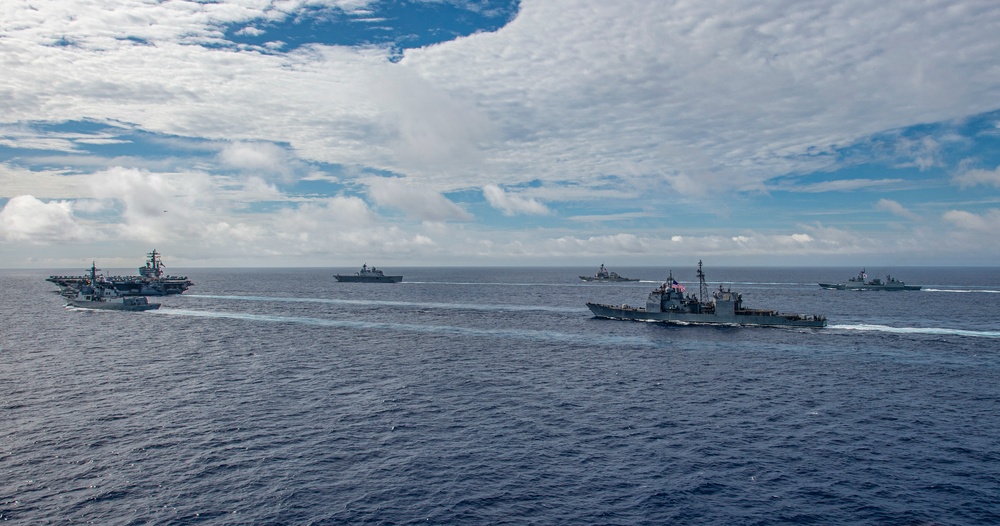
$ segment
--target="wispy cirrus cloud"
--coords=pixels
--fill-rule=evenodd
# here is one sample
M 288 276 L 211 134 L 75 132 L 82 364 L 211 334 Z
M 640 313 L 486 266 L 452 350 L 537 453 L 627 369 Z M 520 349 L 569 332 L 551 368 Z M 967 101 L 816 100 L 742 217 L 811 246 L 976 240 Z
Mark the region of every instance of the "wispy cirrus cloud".
M 1000 209 L 990 209 L 980 214 L 973 213 L 963 210 L 950 210 L 943 215 L 943 219 L 947 222 L 961 229 L 974 232 L 994 234 L 1000 229 Z
M 496 185 L 485 185 L 482 190 L 485 198 L 490 205 L 507 215 L 525 214 L 532 215 L 546 215 L 552 213 L 544 204 L 533 198 L 521 196 L 508 192 Z
M 789 191 L 807 193 L 838 192 L 852 191 L 870 189 L 884 188 L 908 183 L 905 179 L 842 179 L 788 187 L 784 188 Z
M 897 216 L 914 221 L 920 220 L 920 216 L 917 214 L 911 211 L 896 201 L 883 198 L 876 203 L 875 208 L 879 210 L 887 211 Z

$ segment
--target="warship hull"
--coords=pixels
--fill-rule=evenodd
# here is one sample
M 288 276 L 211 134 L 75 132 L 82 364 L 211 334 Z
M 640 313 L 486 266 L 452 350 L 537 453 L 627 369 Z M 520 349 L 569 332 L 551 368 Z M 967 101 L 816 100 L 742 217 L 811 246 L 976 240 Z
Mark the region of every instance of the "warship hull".
M 164 278 L 152 280 L 136 277 L 114 276 L 106 279 L 107 285 L 111 286 L 123 296 L 159 296 L 183 294 L 193 283 L 185 278 Z M 89 283 L 87 276 L 51 276 L 45 280 L 57 285 L 64 290 L 73 291 Z
M 584 275 L 579 276 L 581 280 L 589 282 L 630 282 L 639 281 L 639 278 L 630 278 L 624 277 L 614 272 L 608 270 L 602 262 L 597 273 L 588 276 Z
M 145 297 L 128 297 L 117 300 L 67 299 L 67 306 L 84 309 L 101 310 L 128 311 L 141 311 L 154 310 L 160 307 L 160 303 L 149 303 Z
M 847 290 L 870 291 L 911 291 L 920 290 L 922 286 L 887 284 L 877 285 L 869 284 L 847 283 L 830 284 L 828 283 L 819 283 L 820 287 L 830 290 Z
M 778 313 L 774 311 L 760 310 L 742 310 L 729 314 L 674 312 L 652 312 L 640 307 L 619 306 L 591 303 L 586 304 L 596 317 L 619 320 L 654 322 L 673 324 L 728 325 L 774 327 L 798 327 L 819 328 L 827 326 L 827 320 L 820 316 Z
M 620 305 L 601 304 L 588 302 L 587 306 L 596 317 L 619 320 L 654 322 L 673 324 L 721 325 L 742 326 L 820 328 L 828 325 L 824 315 L 787 314 L 772 310 L 750 308 L 744 305 L 742 295 L 721 286 L 709 296 L 701 261 L 699 261 L 697 273 L 699 283 L 698 296 L 685 293 L 686 287 L 674 280 L 672 270 L 665 283 L 649 293 L 644 307 L 632 307 L 624 304 Z
M 898 280 L 891 276 L 887 275 L 885 279 L 876 278 L 869 280 L 866 270 L 862 269 L 857 276 L 849 279 L 845 282 L 835 283 L 818 283 L 821 288 L 829 290 L 846 290 L 869 291 L 913 291 L 920 290 L 922 286 L 907 285 L 902 281 Z
M 334 276 L 338 282 L 361 283 L 398 283 L 402 281 L 402 276 L 369 276 L 347 275 L 338 275 L 340 274 Z

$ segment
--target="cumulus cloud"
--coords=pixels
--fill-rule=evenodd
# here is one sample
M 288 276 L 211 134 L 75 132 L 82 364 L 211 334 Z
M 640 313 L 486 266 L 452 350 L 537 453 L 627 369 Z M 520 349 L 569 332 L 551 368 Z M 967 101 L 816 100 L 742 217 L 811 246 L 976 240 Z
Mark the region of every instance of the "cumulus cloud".
M 400 210 L 413 218 L 423 221 L 448 221 L 453 220 L 464 221 L 471 220 L 472 216 L 462 208 L 439 193 L 429 189 L 417 186 L 395 178 L 374 178 L 366 181 L 368 188 L 368 194 L 376 204 Z
M 533 198 L 525 197 L 509 193 L 505 191 L 496 185 L 487 185 L 483 187 L 483 194 L 491 206 L 501 211 L 506 215 L 526 214 L 533 215 L 546 215 L 551 212 L 546 206 Z
M 992 186 L 1000 188 L 1000 166 L 992 170 L 974 169 L 967 169 L 953 176 L 953 180 L 962 188 L 982 185 L 987 186 Z
M 59 201 L 43 202 L 30 195 L 22 195 L 10 199 L 0 212 L 0 238 L 9 241 L 36 243 L 50 243 L 85 240 L 91 233 L 74 218 L 72 204 L 68 201 Z
M 119 222 L 113 223 L 118 229 L 117 235 L 130 239 L 157 241 L 184 239 L 198 240 L 204 238 L 206 230 L 225 220 L 219 218 L 231 213 L 230 204 L 226 200 L 227 192 L 211 177 L 203 173 L 164 174 L 131 168 L 116 167 L 93 174 L 90 178 L 92 191 L 95 198 L 112 202 L 114 207 L 120 210 Z
M 561 237 L 547 242 L 550 252 L 558 254 L 576 253 L 594 255 L 611 253 L 622 254 L 632 254 L 645 253 L 650 250 L 650 240 L 632 234 L 620 233 L 619 234 L 581 238 L 570 236 Z
M 121 235 L 284 240 L 290 245 L 323 233 L 303 213 L 318 213 L 330 224 L 351 224 L 335 210 L 342 207 L 373 228 L 382 223 L 357 201 L 340 200 L 250 217 L 250 203 L 285 198 L 273 181 L 292 182 L 308 173 L 297 161 L 346 167 L 335 183 L 348 187 L 359 180 L 368 187 L 369 206 L 397 209 L 418 222 L 468 221 L 470 214 L 444 196 L 457 189 L 481 188 L 489 204 L 508 214 L 542 215 L 567 200 L 593 207 L 573 209 L 577 220 L 623 219 L 661 210 L 651 189 L 669 187 L 675 197 L 745 192 L 821 170 L 828 172 L 852 163 L 843 147 L 862 143 L 874 134 L 996 110 L 1000 98 L 999 39 L 1000 11 L 991 0 L 927 3 L 858 0 L 774 1 L 750 10 L 723 0 L 652 2 L 645 0 L 522 0 L 517 18 L 504 28 L 406 52 L 401 62 L 390 62 L 387 48 L 308 45 L 287 53 L 233 44 L 221 28 L 242 28 L 245 36 L 319 8 L 359 12 L 374 3 L 366 0 L 291 0 L 283 2 L 138 2 L 123 0 L 77 0 L 61 2 L 0 2 L 6 32 L 0 42 L 0 95 L 5 104 L 0 146 L 65 153 L 37 159 L 44 172 L 0 166 L 3 192 L 49 199 L 98 198 L 91 211 L 121 210 Z M 675 235 L 687 249 L 765 251 L 770 247 L 825 252 L 870 249 L 855 232 L 788 229 L 771 237 L 728 224 L 711 232 L 661 228 L 653 222 L 644 234 L 536 233 L 510 232 L 482 250 L 538 251 L 605 246 L 652 253 L 676 248 Z M 231 142 L 212 159 L 243 178 L 225 179 L 199 164 L 154 164 L 154 159 L 91 158 L 93 175 L 58 171 L 86 145 L 114 145 L 114 136 L 32 132 L 27 123 L 122 123 L 144 136 L 188 138 L 194 143 Z M 908 139 L 899 134 L 879 161 L 928 170 L 942 165 L 942 138 Z M 427 225 L 402 220 L 380 232 L 399 246 L 438 250 L 447 237 L 426 235 Z M 888 174 L 781 188 L 812 193 L 886 188 L 907 183 Z M 952 179 L 958 187 L 1000 187 L 1000 170 L 964 170 Z M 991 217 L 955 209 L 942 217 L 956 226 Z M 903 217 L 911 211 L 888 199 L 875 207 Z M 371 173 L 391 173 L 399 179 L 361 180 Z M 468 236 L 486 242 L 481 229 Z M 542 187 L 514 191 L 529 182 Z
M 288 180 L 292 173 L 293 161 L 285 149 L 271 143 L 259 143 L 239 142 L 225 145 L 219 153 L 219 159 L 225 166 L 243 171 L 252 174 L 257 174 L 267 176 L 277 176 Z
M 817 225 L 801 227 L 798 232 L 777 234 L 745 231 L 737 235 L 674 235 L 658 233 L 640 235 L 625 233 L 585 236 L 568 235 L 544 238 L 529 238 L 511 235 L 504 239 L 497 237 L 487 240 L 468 240 L 459 250 L 475 250 L 479 256 L 488 257 L 496 261 L 507 260 L 511 262 L 523 261 L 527 257 L 545 257 L 551 260 L 578 261 L 584 257 L 606 258 L 609 254 L 635 263 L 654 264 L 709 258 L 717 264 L 745 264 L 749 261 L 787 262 L 789 258 L 806 258 L 820 254 L 827 257 L 848 258 L 877 253 L 888 248 L 897 254 L 911 254 L 915 248 L 896 238 L 884 239 L 876 235 L 868 235 L 848 230 Z
M 410 257 L 416 253 L 434 252 L 440 248 L 432 236 L 425 233 L 416 232 L 388 223 L 382 219 L 359 197 L 339 196 L 306 203 L 294 208 L 284 209 L 278 213 L 269 227 L 272 248 L 285 255 L 292 254 L 306 257 L 320 255 L 354 263 L 374 257 L 384 261 Z
M 992 109 L 1000 74 L 991 66 L 1000 47 L 991 36 L 1000 13 L 983 3 L 956 10 L 946 5 L 887 2 L 874 6 L 861 0 L 807 4 L 783 0 L 749 11 L 720 0 L 664 4 L 640 0 L 606 3 L 577 0 L 523 1 L 516 19 L 496 33 L 482 33 L 407 53 L 401 63 L 388 63 L 385 50 L 314 46 L 283 55 L 231 52 L 219 26 L 288 19 L 308 5 L 360 10 L 369 2 L 284 1 L 280 7 L 233 2 L 157 4 L 79 0 L 75 3 L 12 4 L 5 15 L 17 37 L 0 40 L 0 61 L 7 78 L 8 119 L 56 121 L 96 114 L 169 134 L 288 143 L 308 160 L 364 165 L 422 177 L 438 191 L 532 178 L 589 181 L 608 174 L 649 176 L 665 167 L 702 180 L 700 184 L 677 178 L 677 191 L 696 192 L 752 187 L 776 175 L 828 166 L 833 158 L 803 155 L 812 149 L 844 145 L 884 130 Z M 921 142 L 903 148 L 921 168 L 937 164 L 933 145 Z M 472 162 L 484 168 L 470 173 L 461 167 Z M 203 43 L 222 47 L 210 48 L 180 44 Z M 62 38 L 73 45 L 51 46 Z

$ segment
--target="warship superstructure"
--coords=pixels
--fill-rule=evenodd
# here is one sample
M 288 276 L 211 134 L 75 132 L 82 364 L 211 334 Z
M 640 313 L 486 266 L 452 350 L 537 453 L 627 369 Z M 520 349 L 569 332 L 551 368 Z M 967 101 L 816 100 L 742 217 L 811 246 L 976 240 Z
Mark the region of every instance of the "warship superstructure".
M 639 278 L 626 278 L 614 272 L 609 272 L 603 263 L 602 263 L 597 273 L 593 275 L 587 276 L 583 275 L 579 276 L 581 280 L 591 282 L 626 282 L 639 281 Z
M 383 271 L 374 267 L 369 267 L 364 263 L 360 271 L 352 275 L 346 275 L 336 274 L 335 277 L 338 282 L 353 282 L 376 283 L 397 283 L 402 281 L 403 276 L 399 275 L 385 275 Z
M 96 261 L 89 270 L 89 275 L 86 283 L 79 286 L 75 289 L 74 293 L 64 292 L 68 306 L 79 308 L 103 310 L 136 311 L 154 310 L 160 307 L 160 303 L 150 303 L 145 296 L 130 296 L 124 295 L 117 291 L 112 284 L 106 281 L 104 277 L 97 275 Z
M 863 268 L 857 276 L 848 279 L 848 281 L 834 284 L 828 283 L 819 283 L 819 286 L 825 289 L 836 290 L 862 290 L 891 291 L 914 290 L 920 290 L 923 286 L 915 285 L 908 285 L 887 274 L 884 282 L 879 278 L 868 279 L 867 271 Z
M 825 327 L 827 323 L 825 316 L 812 314 L 785 314 L 772 310 L 752 309 L 743 305 L 742 295 L 720 286 L 709 298 L 701 261 L 699 261 L 697 275 L 699 279 L 699 295 L 685 294 L 685 287 L 674 279 L 671 272 L 666 282 L 649 293 L 645 307 L 633 307 L 626 305 L 614 305 L 586 303 L 596 317 L 623 320 L 658 322 L 681 324 L 735 325 L 752 326 L 797 327 Z
M 184 276 L 174 276 L 166 275 L 164 271 L 165 266 L 162 262 L 160 255 L 155 249 L 147 255 L 148 259 L 143 267 L 139 267 L 139 276 L 111 276 L 103 278 L 105 282 L 123 296 L 159 296 L 181 294 L 194 284 Z M 58 276 L 52 275 L 45 280 L 56 284 L 64 292 L 74 293 L 78 289 L 90 281 L 90 276 Z

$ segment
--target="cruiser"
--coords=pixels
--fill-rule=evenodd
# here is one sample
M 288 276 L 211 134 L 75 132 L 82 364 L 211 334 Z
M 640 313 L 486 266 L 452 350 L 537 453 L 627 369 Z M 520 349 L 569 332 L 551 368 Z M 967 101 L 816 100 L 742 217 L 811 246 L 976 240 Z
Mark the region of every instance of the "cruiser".
M 365 263 L 360 271 L 352 275 L 344 275 L 336 274 L 335 277 L 338 282 L 351 282 L 374 283 L 397 283 L 402 281 L 403 276 L 399 275 L 393 276 L 384 274 L 382 270 L 367 266 Z
M 920 290 L 922 286 L 914 285 L 907 285 L 903 282 L 898 280 L 887 274 L 884 282 L 878 278 L 869 279 L 865 269 L 862 269 L 856 277 L 852 277 L 846 282 L 833 284 L 829 283 L 819 283 L 819 286 L 825 289 L 836 290 L 886 290 L 890 291 L 911 290 Z
M 609 272 L 603 263 L 602 263 L 599 270 L 595 275 L 587 276 L 579 276 L 581 280 L 591 282 L 626 282 L 639 281 L 639 278 L 629 278 L 623 277 L 614 272 Z
M 112 276 L 104 278 L 105 282 L 123 296 L 157 296 L 181 294 L 194 284 L 185 276 L 166 276 L 162 268 L 166 268 L 155 248 L 148 256 L 145 266 L 139 268 L 139 276 Z M 76 290 L 88 282 L 89 276 L 53 276 L 45 279 L 55 284 L 61 288 L 63 293 L 75 294 Z
M 121 294 L 109 283 L 104 280 L 103 276 L 97 277 L 96 263 L 92 263 L 88 283 L 78 287 L 73 295 L 67 295 L 67 306 L 79 308 L 103 310 L 137 311 L 154 310 L 160 307 L 160 303 L 149 303 L 145 296 L 126 296 Z
M 672 271 L 665 283 L 650 293 L 644 307 L 636 307 L 588 303 L 588 307 L 596 317 L 623 320 L 662 322 L 666 323 L 789 327 L 826 327 L 827 319 L 822 315 L 784 314 L 771 310 L 753 309 L 743 306 L 742 295 L 721 287 L 712 294 L 711 300 L 707 299 L 707 288 L 701 260 L 699 261 L 697 275 L 699 279 L 699 296 L 685 295 L 685 287 L 672 278 Z

